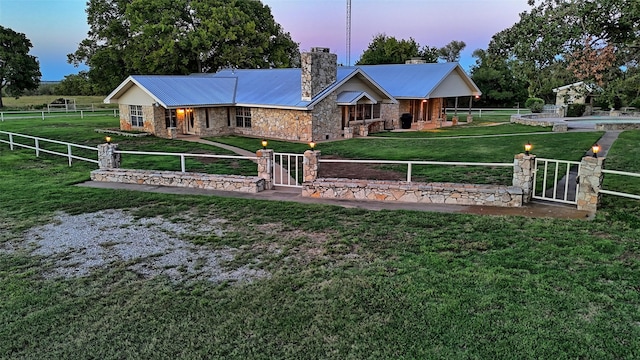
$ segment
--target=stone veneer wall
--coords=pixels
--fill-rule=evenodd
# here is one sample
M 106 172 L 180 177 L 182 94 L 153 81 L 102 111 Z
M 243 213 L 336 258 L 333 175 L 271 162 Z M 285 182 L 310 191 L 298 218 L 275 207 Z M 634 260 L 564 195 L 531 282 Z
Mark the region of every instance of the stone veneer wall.
M 259 137 L 265 137 L 271 139 L 280 139 L 294 141 L 301 141 L 305 142 L 310 141 L 312 136 L 311 123 L 312 113 L 309 111 L 301 111 L 281 109 L 257 108 L 251 108 L 252 120 L 252 128 L 247 128 L 235 127 L 235 116 L 232 117 L 232 132 L 236 134 Z
M 220 175 L 200 173 L 186 173 L 171 171 L 158 171 L 123 169 L 99 169 L 91 172 L 91 180 L 95 181 L 124 183 L 144 185 L 163 186 L 194 188 L 212 190 L 230 191 L 250 193 L 256 193 L 265 190 L 265 180 L 259 177 L 228 175 Z
M 313 118 L 312 139 L 306 140 L 305 141 L 315 140 L 316 141 L 320 140 L 337 139 L 342 138 L 344 134 L 341 117 L 341 110 L 337 104 L 337 96 L 336 92 L 333 92 L 320 102 L 314 106 L 312 113 Z
M 194 109 L 195 115 L 195 134 L 202 136 L 210 136 L 231 134 L 232 131 L 228 124 L 229 119 L 232 125 L 235 125 L 235 108 L 221 107 L 216 107 L 214 108 L 208 108 Z M 206 126 L 206 115 L 207 111 L 209 115 L 209 127 Z M 234 112 L 232 114 L 228 114 L 229 110 Z
M 380 107 L 380 115 L 381 119 L 385 119 L 385 127 L 388 129 L 394 129 L 401 128 L 400 119 L 400 113 L 398 104 L 390 104 L 382 103 Z
M 362 180 L 331 178 L 321 178 L 303 184 L 302 196 L 314 198 L 345 199 L 387 201 L 418 203 L 425 203 L 511 207 L 520 207 L 524 203 L 521 188 L 495 185 L 463 184 L 449 183 L 421 183 L 417 182 Z

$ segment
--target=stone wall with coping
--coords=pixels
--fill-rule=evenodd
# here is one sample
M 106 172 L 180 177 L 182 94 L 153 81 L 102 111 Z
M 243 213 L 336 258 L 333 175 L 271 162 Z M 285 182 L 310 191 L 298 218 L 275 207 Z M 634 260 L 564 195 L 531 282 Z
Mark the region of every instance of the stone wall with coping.
M 304 153 L 303 166 L 304 179 L 302 193 L 303 197 L 334 199 L 344 199 L 424 203 L 494 206 L 507 207 L 518 207 L 523 205 L 523 190 L 515 186 L 445 183 L 429 183 L 398 181 L 346 179 L 340 178 L 317 178 L 321 152 L 308 150 Z M 528 180 L 532 181 L 533 177 L 529 176 Z M 532 183 L 527 188 L 532 189 Z
M 515 115 L 511 115 L 510 122 L 524 125 L 535 126 L 552 127 L 556 122 L 552 121 L 548 121 L 540 120 L 538 119 L 553 118 L 557 119 L 558 115 L 556 114 L 536 113 L 538 114 Z
M 474 205 L 509 207 L 520 207 L 524 203 L 521 188 L 496 185 L 443 183 L 426 183 L 399 181 L 369 180 L 360 180 L 333 178 L 322 178 L 303 183 L 302 197 L 315 198 L 365 200 L 435 204 Z
M 619 120 L 619 123 L 597 123 L 595 126 L 595 130 L 603 131 L 614 130 L 636 130 L 640 129 L 640 123 L 624 123 L 624 120 Z
M 145 170 L 123 169 L 113 168 L 115 169 L 102 169 L 91 171 L 91 181 L 123 183 L 131 184 L 161 186 L 179 187 L 251 193 L 256 193 L 265 190 L 265 180 L 260 177 L 228 175 L 221 175 L 201 173 L 185 173 L 173 171 L 161 171 Z

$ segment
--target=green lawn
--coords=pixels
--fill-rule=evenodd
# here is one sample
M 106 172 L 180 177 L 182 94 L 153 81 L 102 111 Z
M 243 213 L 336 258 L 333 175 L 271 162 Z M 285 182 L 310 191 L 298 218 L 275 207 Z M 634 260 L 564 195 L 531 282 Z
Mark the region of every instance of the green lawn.
M 625 200 L 623 212 L 619 200 L 605 197 L 604 206 L 594 221 L 496 217 L 405 211 L 370 211 L 329 206 L 213 197 L 146 193 L 71 186 L 88 178 L 92 165 L 79 162 L 68 168 L 64 158 L 45 156 L 36 159 L 31 150 L 10 151 L 4 143 L 0 148 L 0 359 L 107 359 L 134 358 L 179 359 L 217 358 L 232 359 L 382 359 L 522 359 L 631 359 L 640 357 L 640 205 Z M 146 278 L 126 270 L 125 264 L 98 269 L 86 277 L 61 279 L 43 277 L 52 265 L 51 259 L 35 257 L 26 252 L 7 252 L 32 226 L 48 222 L 57 211 L 80 214 L 106 209 L 131 209 L 137 218 L 160 216 L 171 222 L 195 224 L 210 218 L 226 220 L 227 235 L 199 238 L 197 242 L 213 249 L 237 248 L 237 257 L 224 265 L 232 269 L 248 262 L 272 275 L 250 283 L 172 282 L 165 278 Z M 531 141 L 538 156 L 576 158 L 599 134 L 555 134 L 517 137 L 464 139 L 451 145 L 444 139 L 410 139 L 395 147 L 390 139 L 367 139 L 319 144 L 323 153 L 370 158 L 394 158 L 469 159 L 509 161 L 527 139 Z M 90 144 L 99 142 L 102 135 L 92 132 L 94 127 L 113 127 L 116 120 L 106 118 L 92 122 L 40 123 L 0 122 L 0 129 Z M 639 132 L 625 132 L 611 151 L 607 163 L 640 173 L 637 145 Z M 181 145 L 150 138 L 117 138 L 123 147 L 153 149 Z M 255 140 L 230 138 L 254 150 L 260 146 Z

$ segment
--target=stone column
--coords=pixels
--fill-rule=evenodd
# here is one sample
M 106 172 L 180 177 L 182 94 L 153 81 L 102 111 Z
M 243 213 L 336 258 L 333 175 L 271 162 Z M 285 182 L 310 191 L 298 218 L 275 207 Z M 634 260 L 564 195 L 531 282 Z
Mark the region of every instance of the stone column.
M 599 191 L 602 185 L 603 175 L 602 170 L 606 158 L 583 157 L 580 165 L 580 169 L 578 174 L 579 184 L 578 192 L 576 196 L 578 210 L 583 210 L 595 213 L 600 201 L 600 196 Z
M 303 167 L 303 172 L 304 182 L 312 182 L 317 179 L 318 175 L 319 160 L 321 152 L 316 150 L 308 150 L 304 152 Z
M 521 188 L 523 192 L 523 197 L 522 202 L 527 203 L 531 201 L 533 190 L 534 189 L 533 176 L 535 169 L 535 155 L 527 155 L 523 153 L 519 153 L 514 158 L 513 186 L 516 187 Z
M 106 143 L 97 145 L 98 152 L 99 169 L 111 169 L 120 167 L 121 158 L 121 154 L 115 152 L 118 148 L 118 144 Z
M 469 114 L 468 113 L 466 120 L 467 123 L 472 123 L 473 121 L 473 115 Z
M 265 190 L 271 190 L 274 188 L 273 181 L 273 150 L 268 149 L 257 150 L 256 155 L 258 159 L 258 176 L 265 180 Z

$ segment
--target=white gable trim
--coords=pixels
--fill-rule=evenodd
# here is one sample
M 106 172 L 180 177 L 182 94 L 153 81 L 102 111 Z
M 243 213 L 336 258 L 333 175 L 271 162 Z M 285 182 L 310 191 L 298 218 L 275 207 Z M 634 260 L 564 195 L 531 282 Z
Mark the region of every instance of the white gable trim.
M 136 86 L 144 92 L 158 104 L 165 108 L 169 108 L 168 106 L 147 89 L 139 83 L 136 79 L 131 76 L 129 76 L 114 90 L 102 101 L 105 103 L 119 103 L 116 101 L 112 101 L 118 99 L 133 86 Z

